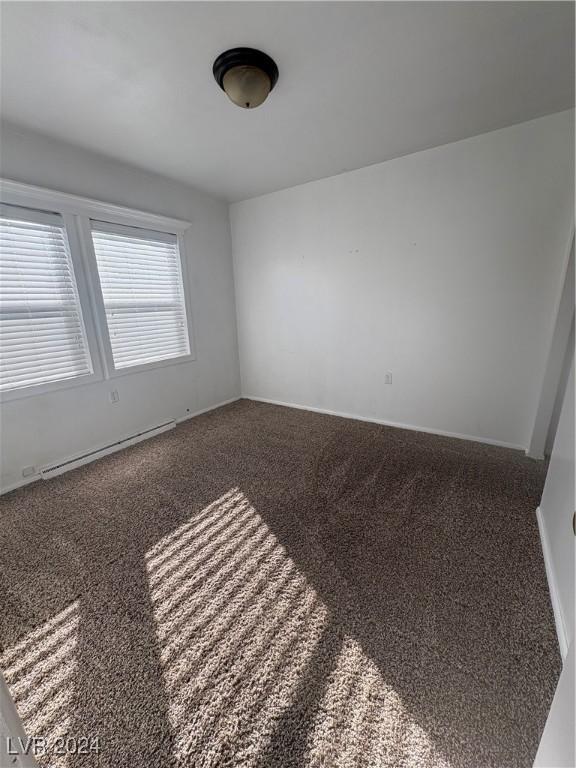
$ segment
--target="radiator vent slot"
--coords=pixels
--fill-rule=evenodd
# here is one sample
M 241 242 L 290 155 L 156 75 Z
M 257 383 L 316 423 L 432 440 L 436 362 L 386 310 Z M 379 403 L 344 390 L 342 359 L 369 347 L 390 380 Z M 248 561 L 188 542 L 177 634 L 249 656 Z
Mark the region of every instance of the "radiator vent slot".
M 169 430 L 176 426 L 176 422 L 173 420 L 163 424 L 152 427 L 110 444 L 58 463 L 43 467 L 39 469 L 40 476 L 44 479 L 48 479 L 85 464 L 120 450 L 124 448 Z

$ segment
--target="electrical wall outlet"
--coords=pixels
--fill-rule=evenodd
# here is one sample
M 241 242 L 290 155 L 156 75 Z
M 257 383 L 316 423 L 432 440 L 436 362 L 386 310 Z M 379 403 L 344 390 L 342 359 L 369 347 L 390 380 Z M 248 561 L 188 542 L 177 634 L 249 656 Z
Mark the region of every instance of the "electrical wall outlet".
M 109 394 L 109 399 L 111 403 L 118 403 L 120 399 L 118 390 L 114 388 Z
M 392 383 L 392 374 L 393 373 L 389 372 L 385 374 L 385 379 L 384 383 L 387 385 L 391 385 Z
M 32 476 L 36 474 L 36 470 L 35 466 L 27 466 L 22 469 L 22 476 L 24 477 L 28 477 Z

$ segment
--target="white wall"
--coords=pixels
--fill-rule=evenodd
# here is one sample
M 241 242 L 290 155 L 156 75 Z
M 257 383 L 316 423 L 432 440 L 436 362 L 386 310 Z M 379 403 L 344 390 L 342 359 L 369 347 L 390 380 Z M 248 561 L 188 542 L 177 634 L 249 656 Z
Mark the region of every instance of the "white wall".
M 240 389 L 228 206 L 190 188 L 39 135 L 4 125 L 1 138 L 1 176 L 23 182 L 190 221 L 192 226 L 185 235 L 197 360 L 187 364 L 170 366 L 114 379 L 113 385 L 105 381 L 2 404 L 0 431 L 2 454 L 2 488 L 22 481 L 21 471 L 24 466 L 40 466 L 131 434 L 137 429 L 182 416 L 238 396 Z M 119 389 L 120 402 L 113 405 L 107 400 L 111 388 Z
M 574 636 L 575 606 L 574 562 L 575 554 L 575 538 L 572 531 L 572 519 L 575 507 L 575 393 L 574 358 L 572 358 L 571 372 L 569 376 L 539 511 L 539 520 L 549 582 L 554 608 L 561 649 L 564 656 L 571 640 Z
M 534 768 L 572 768 L 576 765 L 575 724 L 575 679 L 576 675 L 575 652 L 573 643 L 567 654 L 551 707 L 542 736 L 534 764 Z
M 575 584 L 574 580 L 575 538 L 572 532 L 572 517 L 575 507 L 575 393 L 574 354 L 572 362 L 538 516 L 548 578 L 561 650 L 564 657 L 564 665 L 534 764 L 539 768 L 568 768 L 575 765 L 574 701 L 575 697 L 575 669 L 574 620 Z
M 575 301 L 574 291 L 575 277 L 574 238 L 572 241 L 558 304 L 552 337 L 550 342 L 545 369 L 542 373 L 542 384 L 527 455 L 540 459 L 545 455 L 550 455 L 564 395 L 565 386 L 571 363 L 569 345 L 574 343 L 571 339 L 574 321 Z
M 430 150 L 232 205 L 231 216 L 243 395 L 297 404 L 527 447 L 553 326 L 571 225 L 573 168 L 573 112 L 565 112 Z M 387 371 L 393 374 L 392 386 L 383 383 Z

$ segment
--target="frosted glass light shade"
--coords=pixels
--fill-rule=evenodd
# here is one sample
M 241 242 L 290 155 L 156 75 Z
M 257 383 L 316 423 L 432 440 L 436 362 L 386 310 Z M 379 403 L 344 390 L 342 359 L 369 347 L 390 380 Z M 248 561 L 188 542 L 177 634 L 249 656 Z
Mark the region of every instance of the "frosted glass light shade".
M 251 65 L 241 65 L 230 68 L 223 76 L 222 87 L 232 102 L 241 107 L 249 109 L 261 105 L 267 97 L 272 87 L 270 78 L 261 68 Z

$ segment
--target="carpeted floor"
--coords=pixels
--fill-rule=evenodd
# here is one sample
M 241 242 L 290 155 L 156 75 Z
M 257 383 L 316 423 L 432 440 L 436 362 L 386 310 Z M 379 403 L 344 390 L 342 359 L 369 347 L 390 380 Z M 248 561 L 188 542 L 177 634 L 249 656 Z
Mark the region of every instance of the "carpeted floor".
M 242 400 L 181 425 L 177 429 L 55 479 L 16 491 L 0 499 L 0 662 L 29 735 L 47 738 L 47 753 L 38 759 L 43 766 L 117 768 L 299 768 L 528 768 L 532 763 L 560 667 L 535 516 L 546 467 L 513 451 Z M 66 733 L 78 742 L 57 741 Z

